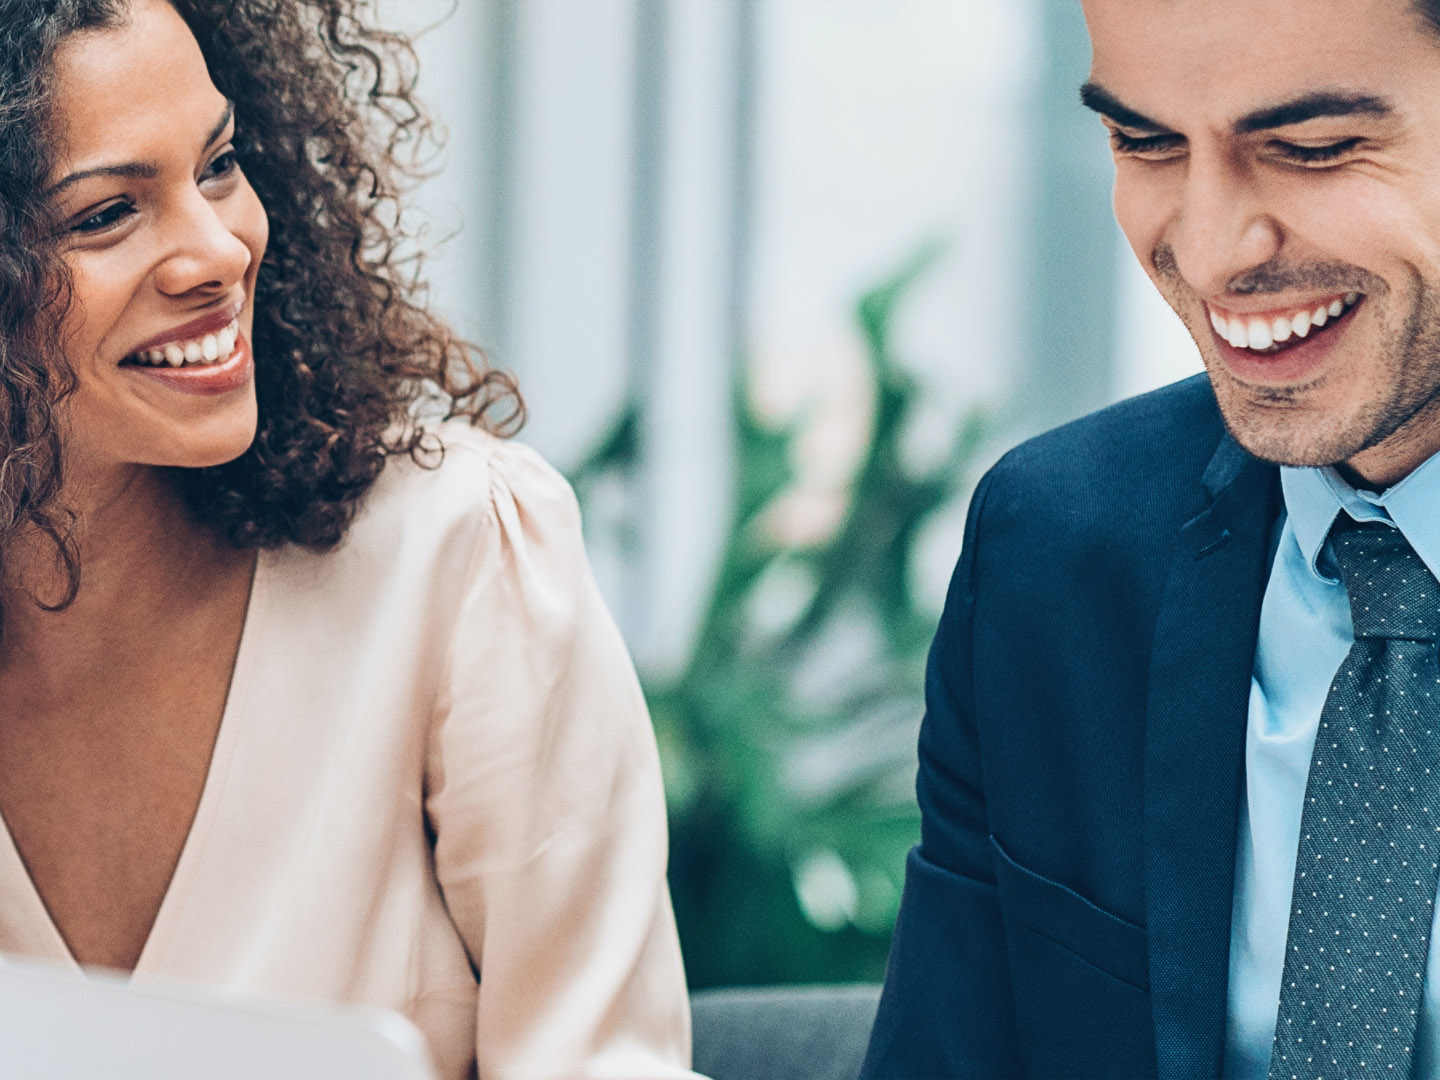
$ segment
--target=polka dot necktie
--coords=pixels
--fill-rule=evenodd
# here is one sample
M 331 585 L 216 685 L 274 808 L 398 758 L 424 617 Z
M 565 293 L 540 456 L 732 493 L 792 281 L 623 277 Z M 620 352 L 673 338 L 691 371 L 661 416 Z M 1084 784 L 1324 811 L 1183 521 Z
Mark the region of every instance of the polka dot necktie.
M 1380 522 L 1357 524 L 1342 515 L 1331 534 L 1332 547 L 1350 601 L 1355 642 L 1335 675 L 1322 710 L 1305 793 L 1277 1025 L 1269 1073 L 1271 1080 L 1343 1080 L 1360 1077 L 1410 1077 L 1440 865 L 1440 722 L 1440 587 L 1399 531 Z

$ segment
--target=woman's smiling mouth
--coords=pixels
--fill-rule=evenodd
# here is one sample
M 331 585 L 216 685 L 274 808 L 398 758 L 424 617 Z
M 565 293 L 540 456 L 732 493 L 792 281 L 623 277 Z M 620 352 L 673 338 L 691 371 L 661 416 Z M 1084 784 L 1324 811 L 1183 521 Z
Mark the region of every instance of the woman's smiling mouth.
M 177 329 L 190 337 L 174 337 L 161 343 L 150 344 L 128 355 L 120 364 L 121 370 L 133 372 L 153 385 L 158 384 L 189 394 L 208 395 L 226 394 L 247 387 L 253 380 L 254 364 L 250 346 L 239 325 L 237 304 L 216 313 L 218 317 L 231 316 L 230 321 L 217 328 L 205 328 L 204 323 L 214 324 L 216 317 L 193 322 Z
M 122 359 L 121 366 L 184 368 L 188 366 L 203 366 L 221 363 L 232 357 L 241 334 L 239 319 L 245 300 L 235 300 L 204 315 L 172 328 L 141 343 Z
M 121 362 L 126 365 L 167 366 L 174 368 L 185 366 L 202 366 L 216 364 L 228 359 L 234 352 L 240 333 L 238 319 L 233 319 L 218 331 L 189 338 L 171 341 L 159 347 L 154 347 L 132 353 Z

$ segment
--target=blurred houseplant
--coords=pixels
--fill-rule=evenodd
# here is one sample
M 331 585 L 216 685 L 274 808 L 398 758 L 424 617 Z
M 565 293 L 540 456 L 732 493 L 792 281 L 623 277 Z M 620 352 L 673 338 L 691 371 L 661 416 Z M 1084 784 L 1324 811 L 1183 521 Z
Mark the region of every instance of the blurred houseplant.
M 914 740 L 921 711 L 924 661 L 940 598 L 912 596 L 910 569 L 921 527 L 965 488 L 988 427 L 978 410 L 965 418 L 941 463 L 919 473 L 906 465 L 900 450 L 919 390 L 891 353 L 891 327 L 898 303 L 939 252 L 930 246 L 859 303 L 856 315 L 867 345 L 874 400 L 869 442 L 849 486 L 843 520 L 826 538 L 801 547 L 786 546 L 768 525 L 768 517 L 795 485 L 798 424 L 769 425 L 759 417 L 743 384 L 732 395 L 738 475 L 730 528 L 692 653 L 677 675 L 641 674 L 659 740 L 666 777 L 672 836 L 671 884 L 691 986 L 880 979 L 902 884 L 905 853 L 919 835 L 913 794 Z M 571 477 L 583 505 L 601 482 L 634 472 L 640 457 L 638 407 L 632 403 Z

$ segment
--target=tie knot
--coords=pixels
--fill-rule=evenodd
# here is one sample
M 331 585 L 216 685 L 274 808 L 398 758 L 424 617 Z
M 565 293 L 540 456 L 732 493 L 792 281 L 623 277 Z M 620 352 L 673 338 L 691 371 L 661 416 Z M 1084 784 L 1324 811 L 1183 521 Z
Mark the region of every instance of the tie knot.
M 1433 641 L 1440 637 L 1440 586 L 1399 530 L 1382 522 L 1357 523 L 1343 515 L 1331 531 L 1332 548 L 1349 598 L 1355 637 Z

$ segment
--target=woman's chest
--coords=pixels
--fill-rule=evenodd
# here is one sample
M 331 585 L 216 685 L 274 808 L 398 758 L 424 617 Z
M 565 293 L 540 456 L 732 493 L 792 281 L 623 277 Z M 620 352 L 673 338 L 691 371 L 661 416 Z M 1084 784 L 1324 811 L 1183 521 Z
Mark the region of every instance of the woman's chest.
M 210 660 L 176 665 L 173 671 L 157 670 L 154 678 L 106 679 L 68 697 L 63 708 L 47 710 L 30 695 L 17 694 L 0 707 L 0 814 L 34 889 L 76 961 L 129 970 L 138 960 L 178 863 L 204 789 L 224 709 L 234 654 L 233 647 Z

